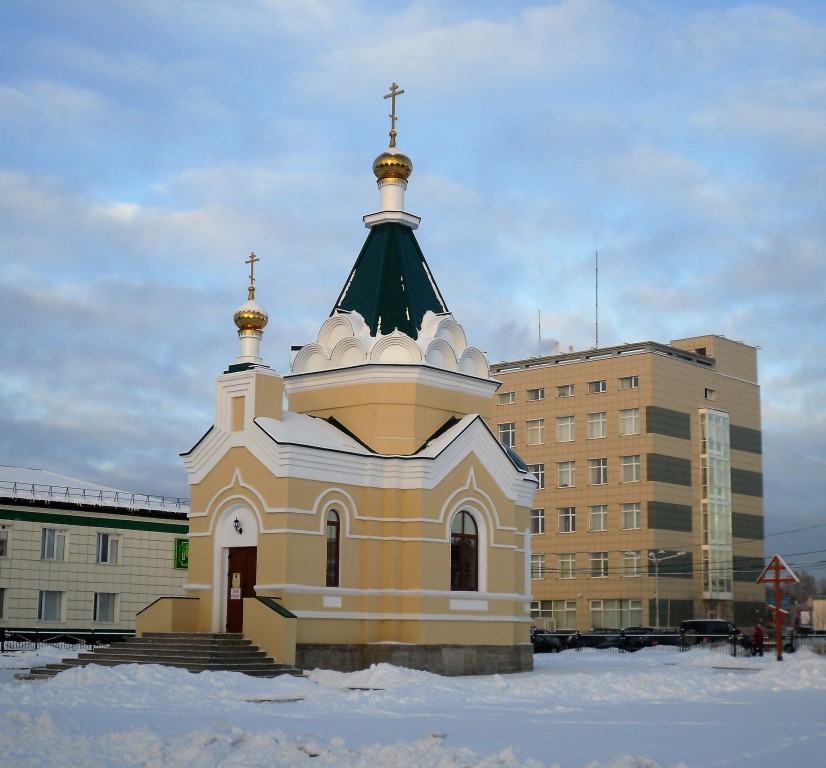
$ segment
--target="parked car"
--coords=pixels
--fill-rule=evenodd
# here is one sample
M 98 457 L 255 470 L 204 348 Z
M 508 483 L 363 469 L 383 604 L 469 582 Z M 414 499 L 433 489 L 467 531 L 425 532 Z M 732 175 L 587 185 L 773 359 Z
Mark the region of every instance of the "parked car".
M 532 627 L 530 634 L 531 641 L 534 653 L 548 652 L 559 653 L 562 649 L 562 645 L 558 637 L 553 634 L 549 630 Z
M 680 625 L 680 635 L 686 645 L 695 645 L 701 642 L 718 642 L 736 639 L 743 648 L 751 648 L 751 639 L 744 636 L 733 622 L 721 619 L 691 619 L 682 621 Z

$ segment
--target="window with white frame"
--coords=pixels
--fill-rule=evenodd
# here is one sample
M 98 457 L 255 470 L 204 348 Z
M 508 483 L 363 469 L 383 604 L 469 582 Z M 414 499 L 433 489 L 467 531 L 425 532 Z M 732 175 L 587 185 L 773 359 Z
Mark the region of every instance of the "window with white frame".
M 537 478 L 538 482 L 537 490 L 541 490 L 545 488 L 545 463 L 538 463 L 536 464 L 529 464 L 528 467 L 529 471 Z
M 98 532 L 96 546 L 96 562 L 100 564 L 117 564 L 119 552 L 119 536 L 110 533 Z
M 559 488 L 570 487 L 574 487 L 576 484 L 576 465 L 575 461 L 557 462 L 558 481 L 557 484 Z
M 63 593 L 59 591 L 53 591 L 43 590 L 39 592 L 38 613 L 38 621 L 62 621 L 62 611 Z
M 8 554 L 8 530 L 4 527 L 0 529 L 0 558 L 5 558 Z
M 593 505 L 589 507 L 589 530 L 592 532 L 596 532 L 607 531 L 608 506 L 604 504 L 599 505 Z
M 621 377 L 619 380 L 619 386 L 621 390 L 628 389 L 639 388 L 639 379 L 638 375 L 630 375 L 632 376 Z
M 639 482 L 641 479 L 641 466 L 640 455 L 629 455 L 620 457 L 621 482 L 625 483 L 630 482 Z
M 603 393 L 607 391 L 607 385 L 606 380 L 595 380 L 587 382 L 587 393 L 592 394 Z
M 640 433 L 640 408 L 620 409 L 619 416 L 619 435 L 635 435 Z
M 623 503 L 621 506 L 621 526 L 623 530 L 641 529 L 641 505 L 639 501 L 633 503 Z
M 576 629 L 576 600 L 547 600 L 545 601 L 533 601 L 531 605 L 531 617 L 538 626 L 547 626 L 554 630 L 571 630 Z
M 632 550 L 630 551 L 624 551 L 622 555 L 621 571 L 622 577 L 635 577 L 640 576 L 641 550 Z
M 544 508 L 531 509 L 531 531 L 532 535 L 545 534 L 545 512 Z
M 527 389 L 527 401 L 537 401 L 545 399 L 545 393 L 544 388 L 537 388 L 533 389 Z
M 711 388 L 704 388 L 704 396 L 706 400 L 716 401 L 716 391 Z
M 596 412 L 587 414 L 587 433 L 588 439 L 595 439 L 607 437 L 607 412 Z
M 590 619 L 592 628 L 596 629 L 605 628 L 624 628 L 642 625 L 642 599 L 595 599 L 590 601 Z
M 569 442 L 575 440 L 575 418 L 573 415 L 557 417 L 556 422 L 556 438 L 557 442 Z
M 566 384 L 564 385 L 557 386 L 557 398 L 569 397 L 573 397 L 575 394 L 575 384 Z
M 600 485 L 607 484 L 608 480 L 608 458 L 594 458 L 589 460 L 589 485 Z
M 544 423 L 544 419 L 535 419 L 526 421 L 526 431 L 527 445 L 531 446 L 544 444 L 545 438 Z
M 576 553 L 559 553 L 557 556 L 557 570 L 559 579 L 572 579 L 576 577 Z
M 576 531 L 576 511 L 575 507 L 563 507 L 557 509 L 557 514 L 558 524 L 557 529 L 558 533 L 572 533 Z
M 590 569 L 590 578 L 607 578 L 608 574 L 608 552 L 592 552 L 589 557 Z
M 498 430 L 499 440 L 505 447 L 514 448 L 516 444 L 516 437 L 515 422 L 509 422 L 507 423 L 502 423 L 498 424 Z
M 498 394 L 498 404 L 501 406 L 513 404 L 516 402 L 516 393 L 512 391 Z
M 65 547 L 66 531 L 54 528 L 43 528 L 41 532 L 41 560 L 65 560 Z
M 545 553 L 531 553 L 531 579 L 544 579 L 546 576 Z
M 114 623 L 116 620 L 116 593 L 95 593 L 94 598 L 93 621 L 101 623 Z

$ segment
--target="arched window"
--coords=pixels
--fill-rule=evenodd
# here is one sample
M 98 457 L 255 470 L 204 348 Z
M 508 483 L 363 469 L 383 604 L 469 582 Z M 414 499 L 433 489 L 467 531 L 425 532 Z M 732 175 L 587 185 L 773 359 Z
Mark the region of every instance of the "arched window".
M 327 512 L 326 532 L 327 546 L 326 569 L 326 586 L 331 587 L 339 587 L 340 545 L 340 519 L 337 512 L 331 510 Z
M 458 591 L 478 591 L 478 531 L 476 523 L 471 514 L 465 511 L 461 511 L 454 517 L 451 527 L 451 590 Z

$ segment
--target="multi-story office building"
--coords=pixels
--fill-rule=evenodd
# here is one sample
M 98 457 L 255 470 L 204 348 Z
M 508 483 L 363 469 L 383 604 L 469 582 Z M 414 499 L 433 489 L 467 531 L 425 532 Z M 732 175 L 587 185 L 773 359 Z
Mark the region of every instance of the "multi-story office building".
M 670 345 L 646 342 L 497 364 L 491 370 L 502 383 L 490 425 L 502 442 L 520 454 L 540 481 L 532 512 L 531 563 L 532 615 L 537 625 L 563 630 L 644 625 L 675 626 L 686 617 L 719 616 L 748 626 L 764 608 L 763 587 L 754 583 L 762 568 L 764 552 L 760 402 L 755 348 L 716 335 L 671 341 Z
M 0 466 L 0 628 L 43 628 L 53 631 L 134 630 L 136 614 L 162 595 L 184 595 L 188 549 L 188 501 L 124 492 L 37 469 Z

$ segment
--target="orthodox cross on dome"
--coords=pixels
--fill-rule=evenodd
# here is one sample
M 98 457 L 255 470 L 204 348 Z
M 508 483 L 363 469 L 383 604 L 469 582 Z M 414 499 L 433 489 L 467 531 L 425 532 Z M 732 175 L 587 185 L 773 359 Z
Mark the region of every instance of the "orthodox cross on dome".
M 248 298 L 251 300 L 254 299 L 254 290 L 255 292 L 254 284 L 255 280 L 254 275 L 254 266 L 256 262 L 260 261 L 259 257 L 257 257 L 252 251 L 249 259 L 245 261 L 245 264 L 249 264 L 250 268 L 249 276 L 250 282 L 249 289 L 249 294 Z
M 391 112 L 389 116 L 391 119 L 390 142 L 390 147 L 395 147 L 396 143 L 395 139 L 397 134 L 395 128 L 395 123 L 397 119 L 395 112 L 395 102 L 396 96 L 404 93 L 404 90 L 399 90 L 398 86 L 395 82 L 390 85 L 390 93 L 384 95 L 384 99 L 391 98 Z

